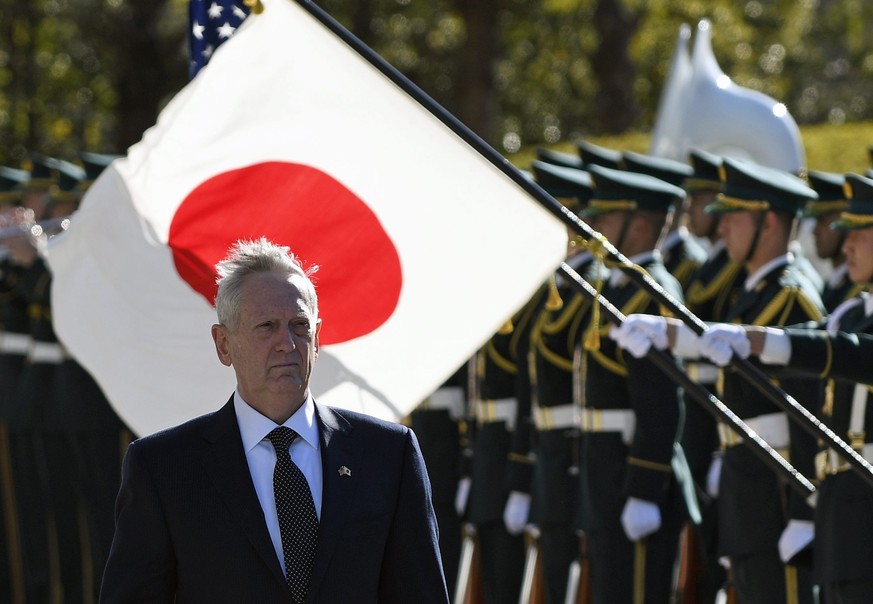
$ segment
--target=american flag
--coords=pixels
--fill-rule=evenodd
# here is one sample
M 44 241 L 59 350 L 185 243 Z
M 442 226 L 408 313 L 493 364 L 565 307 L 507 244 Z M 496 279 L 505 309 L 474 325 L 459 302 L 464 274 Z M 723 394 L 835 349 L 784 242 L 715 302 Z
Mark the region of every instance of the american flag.
M 249 13 L 249 7 L 245 5 L 244 0 L 191 0 L 189 7 L 190 22 L 189 39 L 189 77 L 193 78 L 202 67 L 206 65 L 217 47 L 230 38 Z

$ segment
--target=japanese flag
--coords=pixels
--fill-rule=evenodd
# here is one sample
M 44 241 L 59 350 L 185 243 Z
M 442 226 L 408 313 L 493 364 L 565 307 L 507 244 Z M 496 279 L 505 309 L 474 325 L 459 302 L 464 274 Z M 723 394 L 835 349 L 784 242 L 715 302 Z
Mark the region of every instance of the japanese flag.
M 203 70 L 170 103 L 126 157 L 111 164 L 89 190 L 68 231 L 50 241 L 47 253 L 53 275 L 53 314 L 58 337 L 96 379 L 121 417 L 138 434 L 150 433 L 220 407 L 236 387 L 233 371 L 218 362 L 209 330 L 214 322 L 215 264 L 237 239 L 264 237 L 289 247 L 308 264 L 317 264 L 316 284 L 323 327 L 311 392 L 318 401 L 393 419 L 401 418 L 451 374 L 527 299 L 564 257 L 566 230 L 518 184 L 512 168 L 490 159 L 409 93 L 409 84 L 356 49 L 318 9 L 288 0 L 264 0 L 264 13 L 250 16 Z

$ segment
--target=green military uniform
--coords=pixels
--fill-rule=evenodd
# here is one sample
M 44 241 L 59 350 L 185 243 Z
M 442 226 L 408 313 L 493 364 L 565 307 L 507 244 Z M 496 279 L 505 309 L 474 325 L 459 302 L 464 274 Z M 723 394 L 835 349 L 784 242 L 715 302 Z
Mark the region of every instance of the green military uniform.
M 120 483 L 122 453 L 131 436 L 93 378 L 79 363 L 62 349 L 59 362 L 54 365 L 49 396 L 45 404 L 46 456 L 51 479 L 54 514 L 59 519 L 66 516 L 66 522 L 58 522 L 58 545 L 81 563 L 77 565 L 63 560 L 61 566 L 65 591 L 76 593 L 69 601 L 75 601 L 80 593 L 86 601 L 96 599 L 114 531 L 114 504 Z M 82 152 L 84 170 L 67 162 L 59 166 L 58 189 L 54 192 L 55 202 L 75 205 L 93 181 L 116 156 Z M 73 526 L 64 528 L 68 521 Z
M 595 603 L 617 604 L 636 601 L 669 602 L 681 528 L 688 517 L 698 518 L 688 467 L 679 444 L 683 407 L 678 387 L 648 359 L 627 358 L 607 335 L 609 328 L 593 321 L 584 341 L 585 355 L 581 367 L 584 392 L 581 418 L 582 448 L 576 524 L 585 533 L 588 541 L 592 595 Z M 631 215 L 637 210 L 664 213 L 685 194 L 681 189 L 653 177 L 592 166 L 590 170 L 595 183 L 595 194 L 584 214 L 591 216 L 613 212 L 624 212 L 625 220 L 619 240 L 614 242 L 621 252 Z M 636 312 L 659 313 L 660 305 L 619 271 L 615 271 L 601 293 L 625 314 Z M 639 499 L 657 506 L 661 525 L 653 534 L 631 543 L 622 527 L 623 510 Z M 683 299 L 679 283 L 665 269 L 656 250 L 651 250 L 632 259 L 678 301 Z
M 536 461 L 532 475 L 530 522 L 538 527 L 545 600 L 546 604 L 564 604 L 570 566 L 579 555 L 578 539 L 573 528 L 573 511 L 575 507 L 578 472 L 580 399 L 577 369 L 580 357 L 581 337 L 587 323 L 591 303 L 588 297 L 581 294 L 559 272 L 550 286 L 549 298 L 536 319 L 532 329 L 529 362 L 533 392 L 532 416 L 537 431 L 532 454 Z M 580 170 L 534 161 L 531 166 L 537 182 L 547 191 L 577 213 L 583 208 L 593 193 L 593 184 L 588 174 Z M 596 283 L 598 266 L 589 252 L 579 252 L 568 257 L 567 263 L 590 283 Z
M 53 328 L 51 309 L 51 273 L 43 259 L 39 257 L 27 270 L 28 282 L 23 292 L 28 299 L 32 341 L 20 387 L 19 422 L 34 427 L 37 437 L 38 454 L 42 464 L 45 519 L 50 521 L 51 553 L 58 575 L 52 577 L 53 590 L 60 590 L 65 602 L 82 602 L 85 598 L 86 582 L 84 576 L 85 567 L 80 532 L 81 505 L 76 468 L 76 450 L 70 438 L 69 418 L 60 416 L 52 404 L 58 387 L 56 372 L 68 355 L 57 338 Z M 61 160 L 54 160 L 53 165 L 57 175 L 57 181 L 50 191 L 50 212 L 57 213 L 56 204 L 70 202 L 70 196 L 78 197 L 82 192 L 75 189 L 85 177 L 85 172 L 80 166 Z
M 869 512 L 873 505 L 873 489 L 850 469 L 847 463 L 832 450 L 826 448 L 819 452 L 817 459 L 818 495 L 815 513 L 815 548 L 814 561 L 817 579 L 826 602 L 860 603 L 873 601 L 873 519 Z M 844 344 L 851 334 L 873 334 L 873 300 L 868 293 L 862 293 L 837 308 L 826 323 L 825 333 L 806 330 L 788 330 L 791 342 L 790 370 L 806 369 L 829 381 L 822 415 L 826 425 L 868 461 L 873 460 L 873 426 L 873 403 L 869 386 L 840 376 L 848 366 L 860 367 L 866 381 L 870 381 L 870 355 L 854 350 L 846 354 L 853 346 Z M 843 231 L 873 228 L 873 180 L 852 174 L 846 176 L 847 190 L 851 197 L 849 207 L 832 226 Z
M 807 502 L 780 482 L 776 475 L 729 428 L 721 431 L 724 452 L 719 487 L 719 551 L 730 558 L 735 587 L 740 601 L 763 602 L 812 601 L 811 570 L 804 564 L 782 565 L 777 544 L 789 520 L 809 521 L 813 513 Z M 743 290 L 724 318 L 730 322 L 775 326 L 818 321 L 822 316 L 823 307 L 817 290 L 787 252 L 768 262 L 747 279 Z M 786 173 L 748 163 L 725 159 L 723 165 L 723 192 L 707 210 L 714 212 L 757 211 L 758 220 L 749 257 L 754 249 L 767 211 L 783 212 L 795 217 L 803 203 L 817 195 L 798 179 Z M 742 419 L 774 448 L 785 451 L 791 463 L 806 476 L 812 475 L 815 441 L 810 435 L 792 423 L 753 385 L 729 368 L 723 371 L 723 401 Z M 814 380 L 786 379 L 779 385 L 809 409 L 816 411 L 818 387 Z
M 699 575 L 695 577 L 697 588 L 696 597 L 702 602 L 714 602 L 718 591 L 725 584 L 725 570 L 718 562 L 717 547 L 717 501 L 707 493 L 706 478 L 714 456 L 719 450 L 719 439 L 716 419 L 703 406 L 686 394 L 686 416 L 681 442 L 693 476 L 701 509 L 701 524 L 688 528 L 696 533 L 696 552 L 686 552 L 686 556 L 697 554 L 700 565 Z M 723 242 L 719 239 L 711 246 L 707 259 L 693 274 L 685 291 L 686 306 L 695 316 L 705 321 L 717 321 L 724 318 L 745 276 L 741 263 L 730 260 Z M 718 193 L 722 187 L 719 174 L 721 158 L 700 150 L 693 150 L 688 154 L 692 171 L 682 185 L 689 197 L 701 193 Z M 691 360 L 685 362 L 687 375 L 714 393 L 719 370 L 711 364 Z
M 686 228 L 678 225 L 678 210 L 674 217 L 674 226 L 678 227 L 671 231 L 659 247 L 663 262 L 669 273 L 678 280 L 683 292 L 687 290 L 692 274 L 706 261 L 706 252 L 700 244 L 691 237 Z M 626 151 L 622 156 L 623 167 L 630 171 L 653 176 L 676 186 L 683 186 L 685 181 L 695 173 L 690 165 L 670 159 L 651 156 Z
M 518 602 L 524 563 L 524 544 L 522 536 L 509 534 L 502 518 L 510 491 L 528 492 L 533 461 L 522 453 L 529 450 L 532 436 L 532 425 L 529 420 L 517 423 L 517 418 L 530 416 L 530 383 L 526 363 L 532 323 L 548 291 L 543 286 L 475 356 L 475 390 L 470 393 L 475 425 L 472 442 L 471 483 L 466 517 L 476 528 L 480 548 L 481 578 L 485 603 Z
M 3 528 L 0 544 L 0 602 L 18 601 L 24 597 L 23 560 L 13 477 L 10 437 L 8 423 L 13 408 L 17 386 L 28 347 L 27 324 L 27 309 L 23 299 L 17 294 L 21 275 L 21 268 L 12 263 L 4 249 L 0 256 L 0 524 Z M 6 167 L 0 167 L 0 207 L 9 210 L 20 200 L 20 190 L 29 178 L 28 172 Z M 3 228 L 15 228 L 9 224 Z
M 461 368 L 410 414 L 411 426 L 416 434 L 427 467 L 432 489 L 432 500 L 439 527 L 439 546 L 449 594 L 455 593 L 455 585 L 459 568 L 461 544 L 461 519 L 455 508 L 455 499 L 461 476 L 464 471 L 461 457 L 462 439 L 466 431 L 467 370 L 466 365 Z
M 11 403 L 7 419 L 9 429 L 13 479 L 15 484 L 15 497 L 22 543 L 26 595 L 27 601 L 41 602 L 48 601 L 53 582 L 59 580 L 52 572 L 52 555 L 57 555 L 56 550 L 50 552 L 49 544 L 55 540 L 49 529 L 53 522 L 51 518 L 43 440 L 42 407 L 48 396 L 51 367 L 35 360 L 44 343 L 56 341 L 49 320 L 48 285 L 47 270 L 41 260 L 37 259 L 34 265 L 28 267 L 18 266 L 19 275 L 13 295 L 27 308 L 26 340 L 27 344 L 26 356 Z M 30 176 L 22 195 L 44 195 L 56 181 L 56 160 L 40 155 L 32 155 Z M 35 219 L 40 220 L 45 217 L 37 215 Z
M 841 174 L 809 170 L 807 177 L 810 185 L 818 195 L 818 199 L 806 202 L 803 212 L 803 217 L 817 219 L 821 217 L 831 215 L 835 218 L 850 205 L 844 191 L 845 177 Z M 854 297 L 864 289 L 866 284 L 854 284 L 849 277 L 846 262 L 833 267 L 833 271 L 824 282 L 822 293 L 822 301 L 828 313 L 832 312 L 842 303 Z M 843 236 L 837 246 L 842 246 Z

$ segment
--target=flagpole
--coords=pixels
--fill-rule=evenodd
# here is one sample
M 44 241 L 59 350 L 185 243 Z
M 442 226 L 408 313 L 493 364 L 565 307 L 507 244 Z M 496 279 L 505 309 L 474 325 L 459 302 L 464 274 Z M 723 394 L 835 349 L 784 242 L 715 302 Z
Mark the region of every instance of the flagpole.
M 651 347 L 646 357 L 663 371 L 675 382 L 718 419 L 729 425 L 747 441 L 753 444 L 751 450 L 777 473 L 787 479 L 790 486 L 805 498 L 814 494 L 816 490 L 814 485 L 746 424 L 742 419 L 706 388 L 688 377 L 666 352 Z M 625 319 L 624 314 L 565 262 L 560 264 L 559 270 L 576 290 L 599 304 L 608 314 L 613 323 L 620 325 Z
M 633 281 L 668 309 L 700 336 L 707 328 L 706 324 L 666 291 L 646 273 L 639 270 L 609 242 L 572 212 L 558 202 L 535 182 L 527 178 L 503 156 L 399 71 L 310 0 L 294 0 L 305 10 L 387 78 L 420 104 L 465 142 L 504 173 L 543 207 L 576 233 L 598 249 Z M 746 359 L 734 355 L 730 363 L 733 368 L 805 430 L 823 441 L 848 462 L 850 467 L 873 487 L 873 466 L 830 429 L 792 397 L 777 386 L 759 369 Z

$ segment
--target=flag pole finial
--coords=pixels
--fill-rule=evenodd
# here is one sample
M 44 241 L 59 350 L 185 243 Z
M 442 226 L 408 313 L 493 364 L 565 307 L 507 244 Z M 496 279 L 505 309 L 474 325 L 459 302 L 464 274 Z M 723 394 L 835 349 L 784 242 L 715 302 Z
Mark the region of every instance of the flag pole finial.
M 263 3 L 259 0 L 244 0 L 244 4 L 251 9 L 252 14 L 260 14 L 264 11 Z

